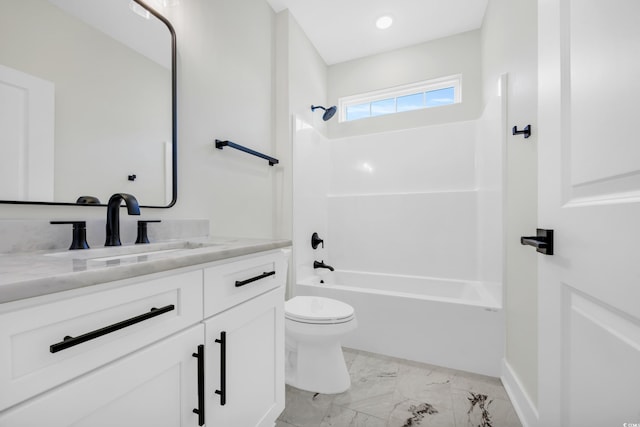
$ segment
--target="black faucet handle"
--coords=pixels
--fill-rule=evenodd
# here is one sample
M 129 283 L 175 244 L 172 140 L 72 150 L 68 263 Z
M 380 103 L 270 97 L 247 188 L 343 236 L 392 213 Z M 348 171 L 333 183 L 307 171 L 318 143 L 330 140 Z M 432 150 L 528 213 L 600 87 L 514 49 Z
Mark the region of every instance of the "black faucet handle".
M 322 248 L 324 248 L 324 243 L 323 239 L 320 238 L 317 232 L 315 232 L 312 234 L 311 241 L 311 245 L 313 249 L 317 249 L 318 245 L 322 244 Z
M 139 220 L 138 223 L 136 244 L 146 244 L 150 243 L 147 233 L 147 223 L 158 223 L 162 220 Z
M 50 224 L 56 225 L 65 224 L 73 224 L 72 237 L 72 243 L 69 249 L 71 250 L 84 249 L 88 249 L 90 248 L 86 240 L 86 221 L 50 221 Z

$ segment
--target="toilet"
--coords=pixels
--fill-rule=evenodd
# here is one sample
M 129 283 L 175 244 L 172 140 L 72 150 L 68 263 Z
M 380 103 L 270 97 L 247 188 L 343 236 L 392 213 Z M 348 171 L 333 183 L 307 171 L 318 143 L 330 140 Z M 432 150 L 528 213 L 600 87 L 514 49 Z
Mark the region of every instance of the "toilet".
M 313 296 L 297 296 L 285 302 L 285 327 L 286 359 L 285 380 L 287 384 L 300 389 L 317 393 L 328 394 L 342 393 L 350 388 L 350 379 L 342 351 L 340 341 L 343 336 L 356 328 L 357 324 L 353 307 L 343 302 L 328 298 Z

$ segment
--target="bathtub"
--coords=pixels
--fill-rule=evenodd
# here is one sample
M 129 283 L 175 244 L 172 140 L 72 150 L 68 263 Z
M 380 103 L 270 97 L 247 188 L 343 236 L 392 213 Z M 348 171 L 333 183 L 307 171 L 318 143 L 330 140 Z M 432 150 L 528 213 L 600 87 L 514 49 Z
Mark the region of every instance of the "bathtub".
M 295 295 L 325 296 L 346 302 L 354 307 L 359 327 L 342 341 L 343 346 L 430 364 L 498 377 L 504 353 L 504 315 L 501 305 L 501 286 L 497 283 L 490 283 L 340 270 L 328 274 L 311 276 L 296 282 Z

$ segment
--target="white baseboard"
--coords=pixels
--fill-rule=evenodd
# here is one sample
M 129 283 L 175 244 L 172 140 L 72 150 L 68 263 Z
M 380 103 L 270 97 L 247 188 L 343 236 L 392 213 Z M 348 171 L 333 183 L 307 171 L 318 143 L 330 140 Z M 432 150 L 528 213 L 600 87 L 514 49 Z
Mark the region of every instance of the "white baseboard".
M 517 376 L 507 361 L 503 359 L 502 368 L 501 380 L 508 395 L 521 422 L 523 427 L 537 427 L 539 418 L 537 409 L 526 392 Z

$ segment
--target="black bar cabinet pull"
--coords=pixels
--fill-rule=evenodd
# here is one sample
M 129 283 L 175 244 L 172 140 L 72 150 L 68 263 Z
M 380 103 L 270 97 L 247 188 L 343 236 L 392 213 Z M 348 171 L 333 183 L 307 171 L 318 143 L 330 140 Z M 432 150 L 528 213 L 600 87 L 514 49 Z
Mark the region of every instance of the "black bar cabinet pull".
M 526 245 L 535 247 L 538 252 L 547 255 L 554 255 L 554 235 L 553 230 L 541 229 L 537 229 L 537 236 L 525 236 L 521 237 L 520 241 L 522 245 Z
M 224 141 L 216 139 L 215 142 L 216 148 L 221 149 L 226 146 L 233 148 L 264 159 L 268 161 L 270 166 L 274 166 L 274 165 L 279 163 L 279 160 L 241 145 L 235 143 L 231 141 Z
M 220 344 L 220 390 L 215 390 L 215 394 L 220 395 L 220 405 L 223 406 L 226 404 L 226 331 L 221 331 L 220 335 L 220 339 L 216 339 L 215 342 Z
M 193 353 L 192 356 L 197 358 L 198 382 L 198 408 L 193 409 L 193 413 L 198 414 L 198 425 L 202 427 L 205 423 L 205 391 L 204 364 L 205 360 L 204 355 L 204 345 L 198 345 L 197 353 Z
M 175 305 L 168 305 L 161 308 L 152 308 L 149 312 L 134 317 L 84 334 L 76 337 L 65 336 L 63 340 L 50 346 L 50 352 L 54 353 L 77 345 L 127 327 L 166 313 L 175 309 Z
M 270 272 L 265 272 L 262 274 L 246 280 L 242 281 L 236 281 L 235 283 L 235 287 L 240 287 L 251 283 L 256 281 L 276 274 L 276 271 L 272 271 Z

